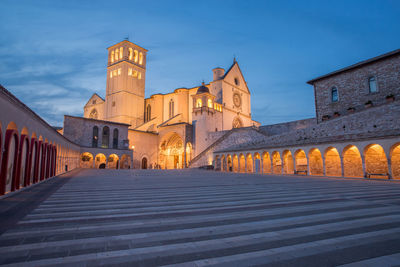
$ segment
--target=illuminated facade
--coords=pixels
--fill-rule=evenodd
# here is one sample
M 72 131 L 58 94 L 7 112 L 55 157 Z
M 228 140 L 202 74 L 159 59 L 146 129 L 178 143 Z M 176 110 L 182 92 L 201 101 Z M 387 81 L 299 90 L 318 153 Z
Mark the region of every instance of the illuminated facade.
M 258 126 L 257 122 L 253 121 L 251 117 L 251 95 L 236 59 L 227 71 L 222 68 L 216 68 L 212 70 L 213 80 L 207 84 L 191 88 L 179 88 L 170 93 L 164 94 L 155 94 L 145 99 L 145 86 L 147 50 L 129 41 L 125 40 L 108 48 L 107 82 L 105 100 L 95 93 L 84 107 L 84 117 L 94 119 L 122 123 L 130 125 L 128 135 L 130 148 L 134 147 L 134 168 L 183 168 L 188 166 L 192 158 L 204 151 L 223 133 L 234 128 Z

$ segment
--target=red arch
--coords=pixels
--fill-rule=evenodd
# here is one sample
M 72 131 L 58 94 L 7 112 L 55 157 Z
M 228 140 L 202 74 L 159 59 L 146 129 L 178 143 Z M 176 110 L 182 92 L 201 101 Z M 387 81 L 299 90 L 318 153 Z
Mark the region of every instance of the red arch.
M 23 175 L 24 182 L 24 186 L 26 186 L 26 180 L 27 174 L 29 170 L 28 169 L 30 148 L 29 144 L 29 140 L 27 136 L 25 135 L 21 135 L 19 144 L 18 160 L 16 178 L 16 182 L 15 189 L 19 189 L 20 185 L 21 169 L 23 163 L 22 160 L 23 155 L 22 155 L 24 143 L 26 141 L 28 142 L 26 154 L 25 163 L 25 172 Z
M 15 183 L 17 164 L 16 165 L 18 158 L 18 151 L 19 145 L 18 134 L 15 130 L 9 129 L 8 129 L 5 134 L 4 150 L 2 160 L 2 164 L 1 169 L 3 170 L 0 175 L 0 195 L 2 195 L 5 193 L 6 183 L 6 172 L 9 159 L 9 147 L 11 139 L 11 138 L 15 138 L 15 151 L 13 171 L 11 190 L 12 191 L 13 191 L 15 187 Z
M 30 175 L 32 171 L 32 167 L 33 169 L 33 178 L 32 183 L 33 185 L 36 181 L 37 161 L 38 143 L 37 139 L 35 138 L 31 138 L 30 146 L 29 165 L 29 173 L 27 181 L 27 185 L 30 185 Z M 35 161 L 33 166 L 32 164 L 32 158 L 35 157 Z M 33 155 L 33 149 L 35 145 L 35 155 Z
M 49 178 L 50 174 L 51 164 L 51 159 L 50 161 L 51 155 L 52 150 L 51 152 L 52 145 L 50 143 L 47 147 L 46 160 L 46 166 L 45 179 Z
M 42 148 L 42 152 L 41 171 L 40 180 L 44 180 L 46 172 L 46 168 L 47 152 L 48 143 L 44 143 Z

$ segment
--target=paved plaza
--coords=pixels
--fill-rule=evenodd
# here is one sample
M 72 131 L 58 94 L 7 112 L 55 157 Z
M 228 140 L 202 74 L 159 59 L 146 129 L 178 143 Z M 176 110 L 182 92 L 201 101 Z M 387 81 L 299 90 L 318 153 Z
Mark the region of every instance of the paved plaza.
M 182 266 L 335 266 L 339 265 L 358 266 L 400 266 L 400 183 L 387 181 L 294 176 L 267 176 L 194 170 L 163 171 L 159 170 L 77 170 L 65 175 L 51 179 L 0 201 L 1 220 L 0 225 L 0 263 L 9 266 L 44 266 L 48 265 L 83 266 L 109 265 L 114 266 L 152 266 L 159 265 Z

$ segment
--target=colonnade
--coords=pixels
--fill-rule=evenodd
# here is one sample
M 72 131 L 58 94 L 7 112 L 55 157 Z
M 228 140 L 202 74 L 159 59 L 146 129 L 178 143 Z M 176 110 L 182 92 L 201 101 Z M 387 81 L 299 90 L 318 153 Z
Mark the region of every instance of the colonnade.
M 363 141 L 358 141 L 350 143 L 325 144 L 283 148 L 248 151 L 234 151 L 223 153 L 215 153 L 214 160 L 214 166 L 216 170 L 232 172 L 268 174 L 290 174 L 328 176 L 347 177 L 362 177 L 371 178 L 400 179 L 400 138 L 390 138 L 386 139 Z

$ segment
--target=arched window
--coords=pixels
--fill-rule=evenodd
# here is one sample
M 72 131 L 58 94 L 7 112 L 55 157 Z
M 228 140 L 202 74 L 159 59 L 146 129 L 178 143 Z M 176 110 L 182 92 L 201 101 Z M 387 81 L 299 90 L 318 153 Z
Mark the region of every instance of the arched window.
M 141 79 L 141 72 L 138 72 L 138 79 Z
M 198 108 L 202 107 L 202 102 L 201 98 L 198 98 L 196 101 L 196 108 Z
M 109 148 L 109 136 L 110 134 L 109 127 L 105 126 L 104 128 L 103 126 L 102 137 L 102 148 Z
M 115 60 L 118 60 L 119 56 L 119 49 L 116 49 L 115 52 Z
M 132 60 L 133 58 L 133 49 L 131 48 L 129 48 L 129 57 L 128 55 L 129 60 Z
M 113 64 L 114 60 L 114 51 L 111 51 L 111 61 Z
M 172 118 L 174 115 L 174 102 L 172 98 L 169 103 L 169 118 Z
M 211 99 L 208 99 L 208 107 L 211 108 L 213 107 L 213 104 Z
M 138 51 L 136 50 L 134 50 L 134 62 L 136 62 L 137 64 L 138 60 Z
M 119 58 L 122 59 L 123 57 L 123 47 L 120 48 L 120 53 Z
M 378 90 L 376 82 L 376 78 L 373 76 L 369 78 L 369 93 L 374 93 L 378 91 Z
M 94 109 L 90 112 L 89 117 L 89 118 L 96 119 L 98 118 L 98 114 L 96 109 Z
M 119 133 L 118 129 L 114 129 L 113 134 L 113 148 L 116 149 L 118 148 L 118 133 Z
M 143 64 L 143 55 L 141 51 L 139 54 L 139 63 L 140 65 Z
M 146 110 L 146 116 L 145 120 L 146 122 L 151 120 L 151 106 L 149 105 L 147 105 Z
M 338 95 L 338 91 L 336 87 L 333 87 L 331 90 L 331 102 L 338 102 L 339 97 Z
M 98 127 L 96 126 L 93 127 L 92 142 L 92 147 L 98 147 Z

